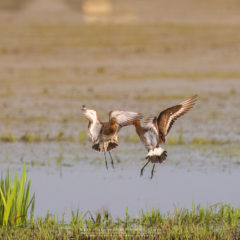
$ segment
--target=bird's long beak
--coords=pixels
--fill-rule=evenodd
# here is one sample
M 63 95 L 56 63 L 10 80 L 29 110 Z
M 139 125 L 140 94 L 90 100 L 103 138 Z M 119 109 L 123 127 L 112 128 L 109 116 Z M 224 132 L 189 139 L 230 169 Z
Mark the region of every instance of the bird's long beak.
M 84 105 L 82 105 L 82 111 L 86 111 L 86 106 Z

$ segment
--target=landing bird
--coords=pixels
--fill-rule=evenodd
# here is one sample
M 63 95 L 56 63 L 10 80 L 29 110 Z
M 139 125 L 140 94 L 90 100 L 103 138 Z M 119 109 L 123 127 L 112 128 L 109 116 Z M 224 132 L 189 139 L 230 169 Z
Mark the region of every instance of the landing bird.
M 196 95 L 175 106 L 168 108 L 160 113 L 158 117 L 154 117 L 149 119 L 144 127 L 141 126 L 140 120 L 135 121 L 134 124 L 138 135 L 140 139 L 146 147 L 148 151 L 146 158 L 148 160 L 141 170 L 140 174 L 142 177 L 144 169 L 148 164 L 149 162 L 153 162 L 153 167 L 151 173 L 151 179 L 154 173 L 155 163 L 161 163 L 165 160 L 167 156 L 167 152 L 158 145 L 166 143 L 166 137 L 170 130 L 176 119 L 183 115 L 191 109 L 194 105 L 197 99 L 197 95 Z
M 118 146 L 118 133 L 123 126 L 132 125 L 135 121 L 139 121 L 143 116 L 139 113 L 124 111 L 115 110 L 109 112 L 109 122 L 102 122 L 98 119 L 97 112 L 91 109 L 87 109 L 85 105 L 83 105 L 82 110 L 85 117 L 89 120 L 88 129 L 88 134 L 92 141 L 92 148 L 97 151 L 105 153 L 104 154 L 106 167 L 108 170 L 108 166 L 105 152 L 109 152 L 111 160 L 112 167 L 114 168 L 114 163 L 110 151 Z

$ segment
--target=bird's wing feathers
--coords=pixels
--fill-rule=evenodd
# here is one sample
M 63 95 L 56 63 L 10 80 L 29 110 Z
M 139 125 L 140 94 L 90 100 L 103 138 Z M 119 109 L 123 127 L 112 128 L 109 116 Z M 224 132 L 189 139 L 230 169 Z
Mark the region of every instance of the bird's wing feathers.
M 197 99 L 197 97 L 196 95 L 192 97 L 175 106 L 168 108 L 160 113 L 157 119 L 158 128 L 160 136 L 163 142 L 165 142 L 165 138 L 169 132 L 176 119 L 183 115 L 191 109 L 194 105 Z
M 88 131 L 88 133 L 91 138 L 93 143 L 97 143 L 96 142 L 98 139 L 102 126 L 102 125 L 98 118 L 97 113 L 95 110 L 85 108 L 83 111 L 84 116 L 89 120 Z
M 91 122 L 99 122 L 98 118 L 97 113 L 95 110 L 89 109 L 85 109 L 83 113 L 86 118 Z
M 151 126 L 155 117 L 149 116 L 145 117 L 144 116 L 143 122 L 146 127 L 149 126 Z
M 90 136 L 93 143 L 97 143 L 99 139 L 100 131 L 101 133 L 102 124 L 98 121 L 99 122 L 92 123 L 90 122 L 88 130 L 89 137 Z
M 137 120 L 140 120 L 142 118 L 142 114 L 134 112 L 124 111 L 114 110 L 109 113 L 109 120 L 112 120 L 110 119 L 115 118 L 120 126 L 125 126 L 130 124 Z

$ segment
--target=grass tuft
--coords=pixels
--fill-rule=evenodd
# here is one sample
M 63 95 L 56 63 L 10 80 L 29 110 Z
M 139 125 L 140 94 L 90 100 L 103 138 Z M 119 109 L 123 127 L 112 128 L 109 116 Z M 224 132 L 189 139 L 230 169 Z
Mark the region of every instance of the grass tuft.
M 105 67 L 101 66 L 99 66 L 98 68 L 97 66 L 96 72 L 100 74 L 104 73 L 106 71 Z
M 80 131 L 78 135 L 78 142 L 82 144 L 86 144 L 87 140 L 87 138 L 85 132 L 86 131 Z
M 136 143 L 139 142 L 139 138 L 136 132 L 134 132 L 133 135 L 126 134 L 128 135 L 123 136 L 123 141 L 128 142 Z
M 29 208 L 30 212 L 31 218 L 33 218 L 33 214 L 35 202 L 35 195 L 34 193 L 30 200 L 30 190 L 31 180 L 27 181 L 26 174 L 25 166 L 24 166 L 20 180 L 18 178 L 16 172 L 14 178 L 13 185 L 11 181 L 12 180 L 8 173 L 5 178 L 1 177 L 0 186 L 0 226 L 6 226 L 21 225 L 27 223 Z
M 169 145 L 181 145 L 185 144 L 185 142 L 183 138 L 183 132 L 181 128 L 178 135 L 179 136 L 174 136 L 168 139 L 167 142 Z
M 17 140 L 16 135 L 11 133 L 4 133 L 1 137 L 1 141 L 4 142 L 16 142 Z

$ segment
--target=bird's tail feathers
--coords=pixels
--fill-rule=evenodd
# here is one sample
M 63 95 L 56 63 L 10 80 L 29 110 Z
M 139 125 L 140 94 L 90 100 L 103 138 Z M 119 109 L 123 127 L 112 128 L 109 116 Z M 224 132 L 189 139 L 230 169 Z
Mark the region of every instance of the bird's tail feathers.
M 106 142 L 102 142 L 93 144 L 92 147 L 95 151 L 101 152 L 105 152 L 103 151 L 107 152 L 110 151 L 118 146 L 117 142 L 113 141 L 108 141 Z
M 150 150 L 147 155 L 146 158 L 147 159 L 154 163 L 161 163 L 166 160 L 167 156 L 167 151 L 166 151 L 160 147 L 156 148 L 153 149 L 155 150 Z
M 95 143 L 97 144 L 93 144 L 92 147 L 94 150 L 100 152 L 101 150 L 100 151 L 100 147 L 99 143 Z
M 107 151 L 110 151 L 118 146 L 119 145 L 115 142 L 111 142 L 108 144 Z

